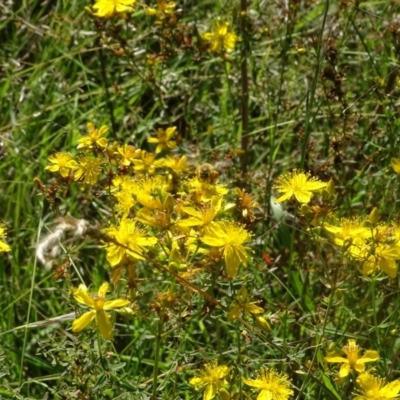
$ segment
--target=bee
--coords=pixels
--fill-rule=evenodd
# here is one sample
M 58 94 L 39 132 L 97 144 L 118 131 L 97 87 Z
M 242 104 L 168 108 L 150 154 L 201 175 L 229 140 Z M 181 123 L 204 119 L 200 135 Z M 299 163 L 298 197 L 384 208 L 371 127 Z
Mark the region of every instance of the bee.
M 214 183 L 218 177 L 218 173 L 211 164 L 207 163 L 200 165 L 196 170 L 196 175 L 199 181 L 203 183 Z

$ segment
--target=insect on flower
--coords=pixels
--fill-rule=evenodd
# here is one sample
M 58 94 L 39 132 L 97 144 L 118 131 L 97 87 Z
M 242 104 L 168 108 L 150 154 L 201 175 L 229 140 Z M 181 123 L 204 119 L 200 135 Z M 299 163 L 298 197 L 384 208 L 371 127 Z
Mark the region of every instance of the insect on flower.
M 196 170 L 196 175 L 199 181 L 205 183 L 211 183 L 215 182 L 219 175 L 218 173 L 211 164 L 207 163 L 200 165 Z

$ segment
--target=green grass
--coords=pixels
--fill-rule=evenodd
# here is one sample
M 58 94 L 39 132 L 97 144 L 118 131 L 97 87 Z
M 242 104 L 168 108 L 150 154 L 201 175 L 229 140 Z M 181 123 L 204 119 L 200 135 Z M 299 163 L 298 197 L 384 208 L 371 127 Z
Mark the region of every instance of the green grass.
M 120 20 L 115 27 L 93 19 L 84 11 L 85 1 L 40 2 L 35 0 L 0 4 L 0 218 L 7 227 L 7 241 L 13 250 L 0 256 L 0 347 L 5 357 L 0 368 L 7 372 L 0 390 L 0 398 L 37 399 L 49 394 L 49 398 L 116 399 L 177 399 L 202 398 L 188 383 L 196 369 L 213 359 L 234 366 L 235 384 L 251 398 L 257 398 L 237 377 L 252 375 L 260 366 L 272 366 L 289 374 L 295 387 L 293 398 L 317 399 L 350 398 L 354 388 L 351 382 L 336 383 L 337 367 L 323 364 L 328 350 L 341 348 L 352 337 L 364 348 L 380 351 L 375 373 L 392 381 L 398 377 L 399 281 L 380 274 L 371 279 L 361 275 L 359 267 L 342 256 L 327 234 L 310 231 L 294 202 L 284 202 L 285 215 L 278 220 L 271 207 L 272 184 L 280 174 L 301 167 L 324 181 L 334 180 L 337 195 L 330 207 L 337 217 L 365 217 L 377 206 L 383 223 L 398 220 L 399 179 L 390 167 L 390 158 L 399 157 L 398 72 L 400 42 L 396 20 L 400 7 L 393 2 L 367 2 L 292 1 L 287 11 L 283 2 L 252 1 L 248 6 L 248 33 L 227 60 L 206 51 L 198 38 L 218 16 L 229 20 L 240 35 L 239 2 L 178 2 L 178 25 L 171 29 L 155 25 L 140 7 L 127 22 Z M 48 156 L 60 151 L 75 151 L 78 139 L 85 134 L 87 121 L 109 126 L 108 139 L 150 150 L 146 140 L 160 126 L 177 125 L 179 154 L 187 154 L 193 167 L 206 161 L 218 167 L 221 181 L 231 187 L 240 186 L 253 194 L 261 207 L 254 225 L 253 257 L 247 270 L 241 270 L 240 278 L 231 281 L 222 276 L 201 275 L 195 284 L 215 299 L 222 300 L 223 307 L 216 307 L 198 293 L 187 298 L 178 281 L 143 262 L 138 268 L 137 315 L 132 319 L 117 318 L 118 334 L 112 344 L 99 342 L 92 329 L 77 336 L 70 331 L 71 320 L 46 325 L 39 322 L 75 311 L 68 279 L 53 280 L 53 273 L 35 260 L 35 247 L 54 225 L 57 217 L 47 199 L 34 184 L 34 177 L 51 186 L 55 176 L 45 171 Z M 64 242 L 65 258 L 72 260 L 85 282 L 97 288 L 110 274 L 104 251 L 94 237 Z M 74 187 L 69 193 L 60 193 L 60 214 L 86 219 L 92 226 L 105 227 L 111 217 L 111 202 L 104 190 L 93 196 Z M 233 294 L 246 284 L 250 301 L 255 301 L 270 314 L 271 333 L 256 334 L 252 322 L 226 321 Z M 240 54 L 245 46 L 249 81 L 247 170 L 245 174 L 236 151 L 243 144 L 241 107 L 242 85 Z M 154 293 L 175 289 L 182 296 L 161 321 L 149 305 Z M 122 36 L 133 55 L 115 55 Z M 159 57 L 160 64 L 149 65 L 146 56 Z M 273 261 L 269 266 L 263 257 L 264 251 Z M 80 284 L 75 272 L 72 285 Z

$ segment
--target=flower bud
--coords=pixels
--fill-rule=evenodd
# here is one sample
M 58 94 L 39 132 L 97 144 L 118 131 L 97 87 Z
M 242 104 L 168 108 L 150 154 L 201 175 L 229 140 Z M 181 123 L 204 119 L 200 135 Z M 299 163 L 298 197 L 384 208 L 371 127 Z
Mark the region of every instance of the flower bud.
M 226 389 L 222 388 L 219 391 L 220 399 L 223 400 L 230 400 L 231 398 L 230 394 L 229 393 Z
M 379 215 L 377 207 L 374 207 L 370 214 L 368 219 L 372 226 L 376 226 L 379 221 Z
M 270 332 L 271 330 L 271 328 L 269 324 L 266 319 L 260 316 L 256 316 L 258 317 L 255 317 L 255 321 L 257 326 L 261 329 L 267 332 Z

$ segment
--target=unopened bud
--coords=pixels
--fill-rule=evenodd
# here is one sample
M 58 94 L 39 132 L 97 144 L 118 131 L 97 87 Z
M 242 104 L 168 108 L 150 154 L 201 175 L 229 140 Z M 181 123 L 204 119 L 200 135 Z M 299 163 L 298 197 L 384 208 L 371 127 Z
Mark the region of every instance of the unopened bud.
M 336 193 L 335 186 L 333 180 L 331 179 L 328 183 L 326 189 L 326 190 L 331 197 L 334 197 Z
M 219 391 L 220 399 L 223 400 L 230 400 L 231 398 L 230 394 L 226 389 L 222 388 Z
M 134 310 L 130 307 L 126 307 L 118 309 L 115 311 L 125 318 L 130 318 L 134 316 L 136 314 Z
M 377 207 L 374 207 L 369 216 L 369 221 L 374 227 L 379 221 L 379 215 Z
M 301 214 L 303 214 L 305 216 L 309 215 L 310 211 L 310 209 L 308 205 L 306 204 L 301 204 L 300 209 Z
M 322 191 L 322 195 L 325 200 L 332 200 L 335 196 L 336 192 L 333 180 L 331 179 L 327 184 L 327 185 Z
M 260 329 L 261 329 L 267 332 L 270 332 L 271 330 L 271 328 L 269 324 L 266 319 L 260 316 L 258 316 L 255 318 L 256 324 Z

